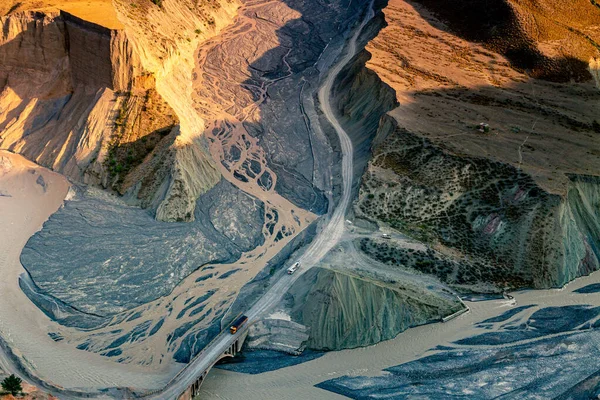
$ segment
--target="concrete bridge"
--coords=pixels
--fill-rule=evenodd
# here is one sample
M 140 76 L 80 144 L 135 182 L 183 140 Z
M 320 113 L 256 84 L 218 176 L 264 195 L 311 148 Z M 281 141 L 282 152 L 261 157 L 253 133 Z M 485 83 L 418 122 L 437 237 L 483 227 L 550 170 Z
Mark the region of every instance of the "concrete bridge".
M 246 328 L 231 344 L 214 362 L 213 364 L 200 373 L 196 380 L 182 393 L 177 398 L 177 400 L 192 400 L 199 394 L 201 385 L 211 369 L 215 365 L 220 361 L 227 358 L 232 358 L 240 352 L 248 333 L 247 326 Z
M 201 386 L 209 372 L 219 361 L 228 358 L 232 358 L 240 352 L 248 334 L 248 329 L 251 324 L 245 323 L 235 334 L 231 334 L 228 329 L 223 331 L 218 335 L 177 374 L 171 379 L 164 388 L 145 393 L 135 397 L 144 399 L 159 400 L 191 400 L 198 396 Z

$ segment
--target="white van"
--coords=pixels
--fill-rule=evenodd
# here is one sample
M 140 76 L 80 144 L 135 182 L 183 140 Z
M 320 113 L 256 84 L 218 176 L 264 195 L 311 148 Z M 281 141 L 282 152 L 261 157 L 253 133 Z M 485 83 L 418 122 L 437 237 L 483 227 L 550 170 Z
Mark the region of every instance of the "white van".
M 292 274 L 297 270 L 299 269 L 301 263 L 297 262 L 292 265 L 292 266 L 287 269 L 287 273 L 291 275 Z

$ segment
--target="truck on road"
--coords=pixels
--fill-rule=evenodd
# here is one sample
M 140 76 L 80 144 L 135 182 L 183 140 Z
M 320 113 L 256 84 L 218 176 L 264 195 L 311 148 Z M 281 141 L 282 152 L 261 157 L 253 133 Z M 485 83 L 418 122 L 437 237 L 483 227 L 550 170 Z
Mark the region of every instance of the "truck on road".
M 292 266 L 287 269 L 287 273 L 291 275 L 292 274 L 297 270 L 299 269 L 300 265 L 300 263 L 299 262 L 295 262 Z
M 243 315 L 238 318 L 235 321 L 231 326 L 230 328 L 230 332 L 231 334 L 235 334 L 239 329 L 239 328 L 247 322 L 248 318 L 247 316 Z

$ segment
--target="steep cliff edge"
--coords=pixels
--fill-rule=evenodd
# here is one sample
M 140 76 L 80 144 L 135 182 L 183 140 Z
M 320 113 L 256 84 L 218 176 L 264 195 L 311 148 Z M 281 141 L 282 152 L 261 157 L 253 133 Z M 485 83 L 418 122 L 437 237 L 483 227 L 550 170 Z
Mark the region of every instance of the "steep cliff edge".
M 60 172 L 77 182 L 101 185 L 125 195 L 129 202 L 152 209 L 159 221 L 189 221 L 193 219 L 196 199 L 218 182 L 220 175 L 209 155 L 203 138 L 204 124 L 192 107 L 191 87 L 194 52 L 200 42 L 214 35 L 231 20 L 237 7 L 234 2 L 224 1 L 224 6 L 168 1 L 159 6 L 141 1 L 110 9 L 126 23 L 119 29 L 112 29 L 80 18 L 64 11 L 47 11 L 53 3 L 41 11 L 14 11 L 25 7 L 19 2 L 0 21 L 4 27 L 0 43 L 0 86 L 0 147 L 20 153 L 37 162 Z M 79 15 L 87 16 L 81 7 L 77 9 Z M 108 20 L 107 26 L 118 26 Z
M 580 83 L 550 83 L 546 80 L 534 79 L 519 71 L 512 54 L 505 56 L 474 33 L 488 29 L 485 18 L 468 26 L 470 38 L 483 44 L 466 41 L 453 33 L 431 13 L 444 16 L 451 28 L 455 10 L 444 3 L 430 6 L 431 2 L 392 0 L 384 11 L 388 25 L 366 48 L 374 56 L 366 65 L 395 90 L 400 105 L 381 121 L 372 159 L 362 181 L 359 197 L 354 208 L 356 215 L 407 234 L 429 246 L 428 250 L 420 252 L 409 251 L 386 241 L 367 239 L 361 241 L 360 248 L 371 257 L 389 265 L 433 274 L 462 291 L 494 291 L 522 287 L 556 287 L 599 268 L 597 177 L 592 175 L 600 170 L 598 108 L 600 95 L 589 75 L 579 74 Z M 569 81 L 574 69 L 556 69 L 557 64 L 541 62 L 545 73 L 528 73 L 555 81 Z M 594 30 L 598 19 L 590 17 L 580 21 L 580 29 Z M 575 17 L 585 5 L 579 4 L 556 21 Z M 543 48 L 548 35 L 541 35 L 536 42 L 526 42 Z M 589 13 L 597 16 L 600 12 L 589 4 Z M 571 41 L 571 34 L 564 33 L 560 40 Z M 547 14 L 551 2 L 544 2 L 542 9 Z
M 174 111 L 179 120 L 179 129 L 172 147 L 171 165 L 168 170 L 155 169 L 156 175 L 167 175 L 163 181 L 162 194 L 164 199 L 156 207 L 156 218 L 165 221 L 193 221 L 196 201 L 198 197 L 216 184 L 221 176 L 210 156 L 204 134 L 205 122 L 197 110 L 195 105 L 193 84 L 196 52 L 200 44 L 213 37 L 232 22 L 240 3 L 236 0 L 201 1 L 183 0 L 166 0 L 153 3 L 145 0 L 129 1 L 116 0 L 114 3 L 119 19 L 124 23 L 126 32 L 145 69 L 151 72 L 156 79 L 156 90 Z

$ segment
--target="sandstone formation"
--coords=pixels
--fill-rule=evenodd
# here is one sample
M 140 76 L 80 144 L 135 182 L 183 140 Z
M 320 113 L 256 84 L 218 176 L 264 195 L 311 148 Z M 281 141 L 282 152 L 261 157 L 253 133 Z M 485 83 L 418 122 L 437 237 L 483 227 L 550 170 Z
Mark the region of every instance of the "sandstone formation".
M 191 8 L 188 13 L 170 12 L 169 4 L 178 10 L 185 5 L 165 1 L 166 10 L 145 2 L 129 3 L 122 10 L 103 3 L 103 7 L 127 22 L 124 26 L 105 20 L 87 21 L 65 11 L 60 4 L 50 4 L 43 11 L 14 11 L 24 8 L 23 4 L 16 5 L 7 16 L 2 17 L 3 35 L 0 44 L 0 82 L 2 86 L 0 124 L 0 147 L 18 152 L 43 165 L 63 173 L 76 182 L 98 185 L 126 195 L 130 202 L 148 208 L 162 221 L 189 221 L 193 219 L 195 202 L 199 195 L 218 183 L 219 174 L 208 154 L 206 145 L 201 136 L 204 129 L 202 121 L 190 106 L 191 98 L 184 105 L 181 93 L 190 91 L 193 52 L 199 41 L 208 38 L 230 21 L 237 6 L 229 1 L 223 11 L 218 6 Z M 166 26 L 181 26 L 181 19 L 195 24 L 180 33 L 194 35 L 193 44 L 189 38 L 169 36 L 169 41 L 159 46 L 149 44 L 157 31 L 167 35 Z M 139 20 L 142 5 L 148 9 L 144 21 Z M 78 7 L 78 15 L 87 16 L 84 7 Z M 62 7 L 60 12 L 46 11 L 53 6 Z M 141 30 L 148 36 L 144 39 L 138 35 Z

